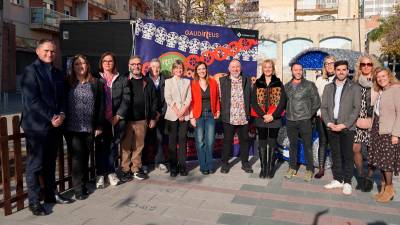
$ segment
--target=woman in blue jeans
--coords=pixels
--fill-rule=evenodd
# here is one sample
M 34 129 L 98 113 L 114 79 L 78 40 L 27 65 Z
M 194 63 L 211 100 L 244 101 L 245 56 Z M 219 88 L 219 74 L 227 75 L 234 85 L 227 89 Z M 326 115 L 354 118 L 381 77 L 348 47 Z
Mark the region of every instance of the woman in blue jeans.
M 194 79 L 191 84 L 192 97 L 191 108 L 191 118 L 190 122 L 195 129 L 195 137 L 197 154 L 202 174 L 206 175 L 214 172 L 213 163 L 213 149 L 215 138 L 215 119 L 219 118 L 220 112 L 219 91 L 217 82 L 209 76 L 207 66 L 204 62 L 201 62 L 196 65 L 195 70 Z

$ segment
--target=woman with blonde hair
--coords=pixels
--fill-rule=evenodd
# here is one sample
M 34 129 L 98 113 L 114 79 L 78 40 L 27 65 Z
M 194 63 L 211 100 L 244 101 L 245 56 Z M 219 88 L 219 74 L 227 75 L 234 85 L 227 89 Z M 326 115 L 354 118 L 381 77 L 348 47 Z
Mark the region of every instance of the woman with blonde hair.
M 286 105 L 286 96 L 283 84 L 279 78 L 275 75 L 275 65 L 273 61 L 269 59 L 263 61 L 262 66 L 262 74 L 256 81 L 253 87 L 251 98 L 251 115 L 255 117 L 254 124 L 257 128 L 259 143 L 259 154 L 261 169 L 259 176 L 261 178 L 272 178 L 274 175 L 274 160 L 275 162 L 274 152 L 277 145 L 277 137 L 279 129 L 281 126 L 281 117 Z
M 168 149 L 169 151 L 169 156 L 170 176 L 175 177 L 179 174 L 182 176 L 187 176 L 188 174 L 186 166 L 186 157 L 187 135 L 189 115 L 189 111 L 192 99 L 190 81 L 189 79 L 184 78 L 184 63 L 180 60 L 176 60 L 172 66 L 172 73 L 173 77 L 165 81 L 165 100 L 167 107 L 165 115 L 166 125 L 169 137 Z M 178 139 L 179 146 L 177 150 L 177 141 Z
M 388 202 L 393 199 L 395 193 L 392 182 L 393 174 L 398 175 L 400 171 L 400 147 L 399 143 L 400 131 L 400 101 L 397 99 L 400 95 L 400 84 L 389 69 L 379 67 L 374 72 L 373 82 L 374 84 L 374 89 L 379 92 L 377 100 L 373 110 L 374 114 L 374 118 L 371 133 L 371 145 L 368 154 L 368 163 L 371 170 L 375 168 L 381 170 L 382 176 L 381 189 L 379 193 L 374 196 L 374 199 L 379 202 Z
M 356 133 L 353 146 L 354 160 L 359 176 L 357 183 L 356 189 L 365 192 L 371 192 L 373 185 L 373 179 L 369 176 L 365 176 L 363 168 L 363 164 L 362 147 L 368 148 L 370 144 L 370 129 L 372 125 L 373 107 L 377 94 L 373 89 L 372 76 L 374 70 L 379 66 L 379 62 L 371 55 L 363 55 L 358 58 L 355 68 L 356 72 L 355 73 L 354 79 L 361 87 L 362 100 L 361 101 L 361 109 L 356 124 Z
M 318 152 L 319 172 L 315 174 L 315 178 L 319 179 L 324 176 L 325 162 L 326 149 L 328 144 L 327 134 L 327 130 L 326 126 L 321 117 L 321 112 L 319 109 L 315 118 L 315 125 L 319 135 L 319 147 Z M 325 86 L 326 85 L 332 82 L 335 76 L 334 69 L 334 64 L 336 59 L 333 55 L 329 55 L 324 58 L 323 65 L 322 76 L 317 78 L 315 83 L 321 99 Z

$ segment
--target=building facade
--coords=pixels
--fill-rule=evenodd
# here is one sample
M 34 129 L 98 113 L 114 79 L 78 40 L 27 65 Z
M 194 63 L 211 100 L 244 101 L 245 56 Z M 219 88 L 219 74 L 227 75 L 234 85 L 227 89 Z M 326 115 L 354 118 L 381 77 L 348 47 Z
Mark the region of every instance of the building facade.
M 113 15 L 121 14 L 119 10 L 123 11 L 128 8 L 126 20 L 130 18 L 129 11 L 129 3 L 134 2 L 137 4 L 146 0 L 122 0 L 118 1 L 112 0 L 1 0 L 2 13 L 1 37 L 1 52 L 3 53 L 0 66 L 2 71 L 0 79 L 1 88 L 1 92 L 11 92 L 18 89 L 18 81 L 25 66 L 32 62 L 36 58 L 35 49 L 37 41 L 44 38 L 52 39 L 58 42 L 59 38 L 59 25 L 61 20 L 105 20 L 112 19 Z M 61 54 L 58 54 L 56 65 L 61 65 Z M 138 8 L 139 12 L 142 9 Z M 128 3 L 125 5 L 121 3 Z
M 389 15 L 393 14 L 393 6 L 399 3 L 400 1 L 398 0 L 364 0 L 363 3 L 363 16 L 366 17 L 377 16 L 385 17 Z
M 304 50 L 310 48 L 315 47 L 345 49 L 364 52 L 366 49 L 367 33 L 378 26 L 377 17 L 365 18 L 361 18 L 362 6 L 358 0 L 283 0 L 277 1 L 263 0 L 259 0 L 259 22 L 250 28 L 259 30 L 259 38 L 258 61 L 268 58 L 274 59 L 276 62 L 277 75 L 281 77 L 284 81 L 288 81 L 291 77 L 289 63 L 291 59 Z M 376 50 L 380 48 L 372 48 L 372 50 Z M 379 54 L 379 52 L 373 52 L 372 53 Z

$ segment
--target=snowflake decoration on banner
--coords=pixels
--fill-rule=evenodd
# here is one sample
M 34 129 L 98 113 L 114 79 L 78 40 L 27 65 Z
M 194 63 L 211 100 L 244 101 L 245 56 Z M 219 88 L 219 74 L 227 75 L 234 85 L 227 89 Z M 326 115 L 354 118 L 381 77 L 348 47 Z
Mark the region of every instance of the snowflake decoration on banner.
M 258 48 L 259 47 L 255 46 L 247 52 L 249 53 L 249 54 L 251 58 L 251 61 L 257 61 L 258 49 Z
M 155 35 L 156 27 L 153 23 L 146 23 L 143 27 L 142 31 L 143 33 L 142 38 L 146 39 L 151 40 L 154 35 Z
M 181 51 L 186 52 L 189 44 L 189 38 L 185 35 L 181 35 L 178 40 L 178 49 Z
M 250 55 L 249 51 L 243 51 L 242 49 L 241 53 L 243 62 L 244 61 L 250 61 L 250 59 L 251 55 Z
M 197 55 L 198 53 L 199 48 L 200 50 L 200 41 L 198 39 L 194 38 L 193 39 L 189 41 L 189 52 L 190 54 L 194 54 Z
M 138 36 L 139 36 L 140 32 L 142 31 L 143 25 L 143 21 L 141 19 L 137 19 L 136 25 L 135 28 L 135 35 Z
M 211 49 L 211 44 L 207 41 L 202 41 L 200 44 L 200 53 L 205 53 L 203 52 L 207 51 Z
M 167 36 L 167 40 L 166 38 L 167 43 L 166 46 L 170 48 L 175 48 L 176 45 L 178 41 L 179 35 L 175 32 L 169 32 Z
M 156 30 L 155 38 L 155 42 L 161 45 L 163 45 L 167 38 L 167 32 L 165 28 L 163 27 L 158 27 Z

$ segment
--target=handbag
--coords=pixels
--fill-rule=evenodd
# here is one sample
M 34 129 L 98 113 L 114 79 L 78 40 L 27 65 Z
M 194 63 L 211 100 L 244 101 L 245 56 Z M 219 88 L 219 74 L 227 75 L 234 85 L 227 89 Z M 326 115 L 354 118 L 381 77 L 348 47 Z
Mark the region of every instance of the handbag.
M 356 126 L 361 129 L 368 129 L 372 128 L 372 118 L 368 117 L 369 118 L 358 118 L 356 122 Z

